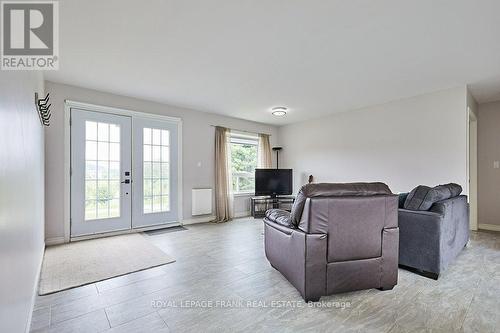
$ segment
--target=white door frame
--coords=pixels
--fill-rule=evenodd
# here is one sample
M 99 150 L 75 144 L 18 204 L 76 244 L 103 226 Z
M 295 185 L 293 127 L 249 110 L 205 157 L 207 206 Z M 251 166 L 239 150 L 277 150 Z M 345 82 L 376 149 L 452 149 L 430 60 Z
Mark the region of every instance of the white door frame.
M 118 115 L 130 116 L 132 118 L 140 118 L 153 119 L 167 121 L 176 123 L 178 127 L 178 189 L 177 193 L 178 197 L 178 213 L 179 224 L 182 224 L 183 217 L 182 210 L 183 187 L 182 176 L 182 119 L 180 118 L 141 112 L 125 109 L 98 105 L 70 100 L 65 100 L 64 107 L 64 206 L 63 210 L 64 220 L 64 242 L 67 243 L 71 241 L 70 228 L 71 205 L 70 201 L 71 191 L 71 120 L 71 108 L 76 108 L 96 112 L 100 112 Z M 110 233 L 110 235 L 115 234 L 127 233 L 166 227 L 163 225 L 161 226 L 142 228 Z M 81 237 L 74 237 L 73 239 L 77 240 L 96 237 L 94 236 L 85 236 Z
M 478 230 L 478 207 L 477 192 L 478 185 L 477 172 L 477 118 L 471 108 L 467 106 L 467 184 L 469 204 L 469 210 L 470 208 L 469 217 L 470 224 L 469 226 L 471 230 Z

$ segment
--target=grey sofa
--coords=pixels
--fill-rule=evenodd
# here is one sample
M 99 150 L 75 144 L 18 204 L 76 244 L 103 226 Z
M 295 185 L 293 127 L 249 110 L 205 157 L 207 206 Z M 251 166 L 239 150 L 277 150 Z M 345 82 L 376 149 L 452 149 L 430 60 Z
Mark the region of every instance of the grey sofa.
M 400 194 L 399 225 L 400 231 L 399 264 L 417 271 L 423 275 L 437 280 L 440 273 L 447 268 L 469 241 L 469 207 L 466 195 L 460 195 L 462 188 L 456 184 L 447 184 L 432 188 L 425 186 L 419 186 L 408 195 Z
M 387 185 L 380 183 L 354 183 L 352 184 L 309 184 L 302 187 L 292 208 L 291 213 L 275 209 L 267 211 L 264 219 L 265 237 L 265 253 L 272 266 L 281 272 L 300 293 L 306 301 L 317 301 L 323 295 L 370 288 L 391 289 L 397 284 L 398 272 L 398 252 L 399 234 L 397 217 L 398 197 L 392 194 Z

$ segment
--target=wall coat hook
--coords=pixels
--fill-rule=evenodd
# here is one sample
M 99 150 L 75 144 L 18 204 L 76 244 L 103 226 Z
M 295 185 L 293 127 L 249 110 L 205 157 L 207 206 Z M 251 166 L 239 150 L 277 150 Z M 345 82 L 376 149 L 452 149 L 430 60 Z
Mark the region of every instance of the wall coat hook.
M 50 93 L 46 93 L 48 94 L 43 99 L 39 99 L 38 94 L 39 93 L 35 93 L 35 103 L 37 110 L 41 123 L 45 126 L 49 126 L 50 124 L 51 112 L 50 110 L 51 104 L 49 104 L 49 97 Z

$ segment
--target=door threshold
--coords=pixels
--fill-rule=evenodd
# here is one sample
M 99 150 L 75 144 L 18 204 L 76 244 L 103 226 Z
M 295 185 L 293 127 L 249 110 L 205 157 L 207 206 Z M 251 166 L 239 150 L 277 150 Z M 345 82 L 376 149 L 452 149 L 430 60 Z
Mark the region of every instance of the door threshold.
M 166 228 L 182 226 L 182 224 L 178 222 L 173 222 L 169 223 L 159 224 L 157 225 L 123 230 L 106 232 L 86 235 L 76 236 L 70 238 L 70 242 L 74 242 L 92 239 L 102 238 L 128 234 L 141 232 Z

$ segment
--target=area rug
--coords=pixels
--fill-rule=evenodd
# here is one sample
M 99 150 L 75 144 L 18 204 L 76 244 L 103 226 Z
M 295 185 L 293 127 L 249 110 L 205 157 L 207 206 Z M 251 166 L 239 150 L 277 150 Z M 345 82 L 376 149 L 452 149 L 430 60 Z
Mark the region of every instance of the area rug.
M 44 295 L 92 283 L 137 271 L 174 262 L 174 259 L 152 244 L 142 234 L 130 234 L 75 242 L 66 244 L 47 247 L 45 251 L 39 286 L 39 294 Z

